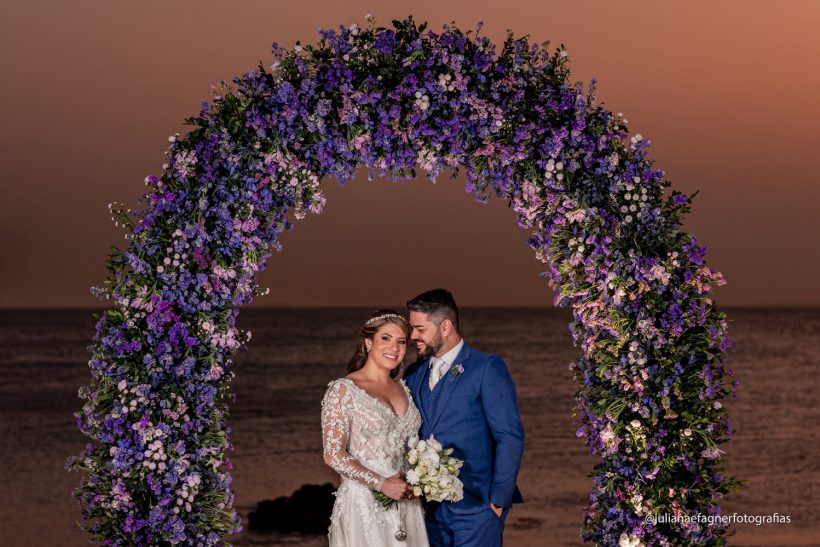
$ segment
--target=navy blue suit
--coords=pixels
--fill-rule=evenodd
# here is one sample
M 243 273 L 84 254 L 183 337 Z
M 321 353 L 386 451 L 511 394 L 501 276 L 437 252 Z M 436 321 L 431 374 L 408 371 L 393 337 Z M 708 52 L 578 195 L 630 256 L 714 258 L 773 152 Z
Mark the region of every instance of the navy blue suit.
M 524 448 L 524 434 L 520 419 L 515 387 L 506 365 L 500 357 L 475 350 L 465 343 L 450 368 L 431 391 L 428 386 L 429 359 L 418 361 L 407 368 L 404 377 L 422 414 L 421 439 L 426 439 L 433 435 L 445 448 L 452 447 L 454 456 L 465 461 L 458 476 L 464 485 L 464 497 L 460 502 L 426 503 L 426 521 L 431 545 L 459 545 L 492 546 L 501 544 L 503 523 L 512 504 L 523 502 L 516 483 Z M 501 519 L 490 508 L 490 502 L 504 509 Z M 453 375 L 459 364 L 464 373 Z

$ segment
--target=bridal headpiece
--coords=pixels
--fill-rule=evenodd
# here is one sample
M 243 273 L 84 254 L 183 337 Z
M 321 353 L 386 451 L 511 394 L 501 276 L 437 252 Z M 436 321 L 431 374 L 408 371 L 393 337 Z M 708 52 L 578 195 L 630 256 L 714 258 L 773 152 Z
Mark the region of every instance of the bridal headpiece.
M 366 326 L 378 321 L 389 318 L 397 318 L 401 320 L 406 323 L 405 318 L 400 315 L 393 313 L 389 313 L 381 315 L 368 319 L 365 324 Z

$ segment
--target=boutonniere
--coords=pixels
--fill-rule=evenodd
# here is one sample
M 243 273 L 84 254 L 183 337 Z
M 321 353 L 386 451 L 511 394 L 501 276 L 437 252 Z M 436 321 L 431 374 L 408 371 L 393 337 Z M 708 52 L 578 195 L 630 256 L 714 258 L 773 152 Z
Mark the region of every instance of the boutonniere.
M 451 377 L 450 381 L 453 381 L 458 376 L 465 371 L 461 364 L 456 364 L 451 368 L 450 373 Z

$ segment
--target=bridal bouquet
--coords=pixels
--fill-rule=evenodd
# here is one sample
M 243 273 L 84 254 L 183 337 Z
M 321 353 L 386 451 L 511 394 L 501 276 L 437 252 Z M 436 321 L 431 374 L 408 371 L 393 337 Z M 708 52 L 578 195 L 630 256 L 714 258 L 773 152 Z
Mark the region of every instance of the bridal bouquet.
M 463 464 L 462 460 L 451 456 L 453 448 L 443 449 L 442 445 L 432 435 L 427 441 L 414 438 L 407 442 L 410 448 L 406 458 L 413 467 L 406 475 L 406 479 L 409 484 L 413 485 L 414 495 L 419 496 L 423 495 L 428 501 L 460 501 L 463 497 L 463 484 L 458 478 L 459 470 Z
M 406 474 L 406 482 L 413 486 L 414 496 L 422 496 L 429 501 L 460 501 L 463 497 L 463 483 L 458 478 L 459 471 L 464 461 L 451 456 L 453 448 L 444 449 L 440 443 L 432 436 L 426 440 L 420 440 L 414 437 L 408 441 L 409 451 L 405 457 L 412 467 Z M 373 491 L 376 497 L 385 508 L 389 508 L 395 501 L 382 493 Z

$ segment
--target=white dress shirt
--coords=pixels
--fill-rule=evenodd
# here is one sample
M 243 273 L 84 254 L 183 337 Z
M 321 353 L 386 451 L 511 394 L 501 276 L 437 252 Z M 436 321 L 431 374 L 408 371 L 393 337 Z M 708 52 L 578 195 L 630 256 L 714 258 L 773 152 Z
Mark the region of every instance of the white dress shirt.
M 446 363 L 442 366 L 441 373 L 441 378 L 445 375 L 452 365 L 457 356 L 464 344 L 463 337 L 459 342 L 439 359 L 444 361 Z M 430 366 L 433 366 L 433 357 L 430 361 Z

